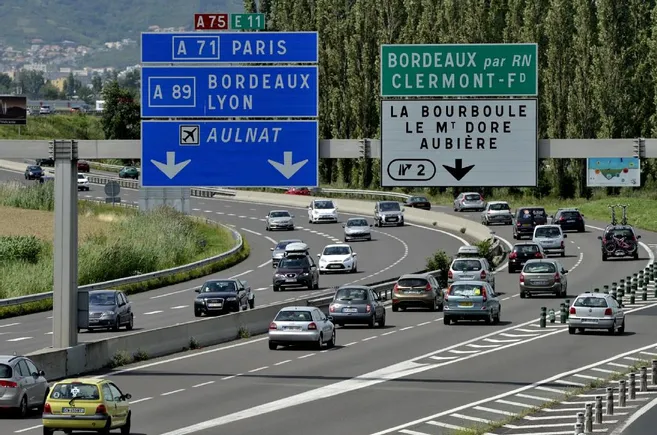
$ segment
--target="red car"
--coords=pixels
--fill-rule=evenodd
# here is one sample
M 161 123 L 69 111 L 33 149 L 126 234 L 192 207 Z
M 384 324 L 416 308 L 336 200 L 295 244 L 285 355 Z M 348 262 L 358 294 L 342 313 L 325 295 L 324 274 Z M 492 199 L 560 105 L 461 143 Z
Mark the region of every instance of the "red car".
M 79 162 L 78 160 L 77 166 L 78 172 L 84 172 L 89 173 L 90 171 L 90 166 L 88 162 L 86 161 L 80 160 Z
M 291 188 L 285 192 L 287 194 L 294 195 L 311 196 L 311 191 L 307 188 L 303 187 L 305 188 Z

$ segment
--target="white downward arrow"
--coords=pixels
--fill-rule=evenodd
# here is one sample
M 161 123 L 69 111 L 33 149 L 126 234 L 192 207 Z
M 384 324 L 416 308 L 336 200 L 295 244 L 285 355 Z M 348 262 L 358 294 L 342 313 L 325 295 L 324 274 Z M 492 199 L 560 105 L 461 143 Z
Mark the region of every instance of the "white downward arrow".
M 307 159 L 300 161 L 296 163 L 292 163 L 293 159 L 293 152 L 284 152 L 284 162 L 282 163 L 271 160 L 267 161 L 284 176 L 289 179 L 309 161 Z
M 179 163 L 175 163 L 175 152 L 166 152 L 166 164 L 155 160 L 150 161 L 165 174 L 168 178 L 172 179 L 183 169 L 192 161 L 189 159 Z

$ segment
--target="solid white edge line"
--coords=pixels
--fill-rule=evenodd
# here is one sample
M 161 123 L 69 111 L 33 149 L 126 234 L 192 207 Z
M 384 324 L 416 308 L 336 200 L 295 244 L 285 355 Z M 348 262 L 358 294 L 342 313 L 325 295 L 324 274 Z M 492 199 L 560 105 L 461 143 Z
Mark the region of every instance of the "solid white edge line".
M 626 422 L 619 427 L 612 431 L 610 435 L 619 435 L 623 432 L 632 424 L 641 417 L 648 412 L 654 407 L 657 406 L 657 397 L 642 407 L 632 415 L 630 417 Z

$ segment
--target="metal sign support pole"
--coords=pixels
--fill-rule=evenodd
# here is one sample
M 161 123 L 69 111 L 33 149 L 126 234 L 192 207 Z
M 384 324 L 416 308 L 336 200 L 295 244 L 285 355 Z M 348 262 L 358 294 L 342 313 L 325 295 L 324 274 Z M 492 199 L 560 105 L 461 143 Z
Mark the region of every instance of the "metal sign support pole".
M 53 328 L 53 348 L 67 348 L 77 345 L 78 319 L 78 297 L 77 293 L 78 281 L 78 210 L 77 179 L 78 141 L 62 140 L 55 140 L 51 142 L 55 165 L 55 227 L 54 250 Z

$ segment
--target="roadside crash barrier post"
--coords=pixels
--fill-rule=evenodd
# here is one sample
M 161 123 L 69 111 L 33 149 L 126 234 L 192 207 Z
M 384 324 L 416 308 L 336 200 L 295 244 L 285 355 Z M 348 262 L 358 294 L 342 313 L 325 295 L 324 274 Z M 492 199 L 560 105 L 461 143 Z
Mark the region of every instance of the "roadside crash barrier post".
M 556 317 L 554 309 L 551 308 L 549 311 L 548 315 L 549 317 L 549 322 L 551 323 L 555 323 L 556 319 Z
M 581 428 L 579 429 L 583 430 L 584 422 L 584 414 L 583 412 L 579 412 L 578 414 L 577 412 L 577 424 L 581 426 Z
M 611 387 L 607 387 L 606 390 L 606 415 L 610 416 L 614 414 L 614 405 L 613 388 Z
M 585 420 L 584 431 L 587 435 L 588 434 L 593 432 L 593 404 L 588 402 L 585 406 Z
M 627 276 L 626 280 L 625 285 L 624 293 L 629 294 L 631 289 L 632 281 L 632 276 Z
M 635 304 L 636 299 L 635 298 L 635 291 L 636 290 L 632 289 L 630 295 L 630 304 Z
M 637 282 L 638 277 L 638 273 L 633 273 L 632 278 L 632 282 L 635 283 Z
M 603 288 L 603 293 L 608 294 L 610 293 L 610 290 L 609 285 L 604 285 Z
M 616 291 L 618 287 L 618 283 L 616 282 L 612 282 L 612 291 Z
M 600 288 L 594 288 L 594 293 L 600 293 Z
M 624 380 L 620 380 L 619 383 L 619 407 L 623 408 L 624 407 L 626 406 L 626 381 Z
M 635 400 L 636 398 L 636 374 L 634 373 L 630 373 L 629 376 L 630 381 L 629 382 L 629 396 L 630 400 Z
M 578 423 L 575 424 L 574 429 L 574 435 L 582 435 L 583 433 L 583 424 L 578 422 Z
M 542 328 L 545 328 L 546 326 L 546 316 L 547 308 L 545 307 L 541 307 L 540 310 L 539 326 Z
M 564 303 L 565 303 L 566 307 L 566 319 L 570 318 L 569 317 L 570 302 L 569 298 L 568 300 L 567 298 Z
M 647 370 L 647 366 L 646 368 L 645 366 L 640 368 L 640 392 L 644 392 L 648 391 Z
M 596 396 L 595 399 L 595 423 L 598 424 L 602 424 L 603 420 L 602 403 L 602 396 Z
M 652 375 L 652 385 L 657 385 L 657 360 L 655 360 L 653 359 L 651 363 Z
M 565 303 L 561 303 L 560 306 L 560 323 L 564 324 L 566 323 L 567 315 L 567 309 Z
M 642 301 L 647 301 L 648 288 L 647 287 L 647 281 L 643 281 L 641 296 Z

